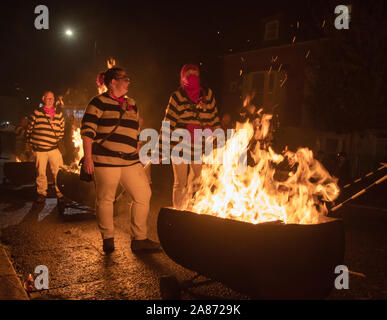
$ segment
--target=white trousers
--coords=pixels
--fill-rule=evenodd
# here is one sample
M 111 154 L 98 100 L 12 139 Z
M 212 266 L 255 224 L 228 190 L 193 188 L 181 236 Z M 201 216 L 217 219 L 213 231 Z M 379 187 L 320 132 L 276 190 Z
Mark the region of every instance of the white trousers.
M 136 240 L 143 240 L 147 238 L 147 219 L 149 212 L 151 193 L 151 189 L 143 166 L 140 163 L 132 166 L 122 167 L 95 167 L 94 173 L 96 185 L 96 196 L 97 194 L 96 206 L 97 222 L 103 239 L 114 238 L 113 204 L 119 182 L 131 196 L 134 199 L 131 207 L 131 229 L 132 238 Z
M 202 164 L 190 164 L 190 165 L 182 163 L 180 164 L 173 164 L 172 162 L 172 166 L 174 175 L 174 181 L 172 198 L 173 206 L 174 208 L 179 209 L 182 207 L 186 200 L 190 198 L 195 191 L 197 190 L 198 186 L 198 182 L 201 175 Z M 190 171 L 188 176 L 188 166 L 190 166 Z
M 60 168 L 63 164 L 62 155 L 58 148 L 53 150 L 44 152 L 36 152 L 35 165 L 36 165 L 37 173 L 36 181 L 37 187 L 37 193 L 47 197 L 47 188 L 48 188 L 46 172 L 47 168 L 47 163 L 50 163 L 50 168 L 54 178 L 55 183 L 55 187 L 56 193 L 59 198 L 63 196 L 57 186 L 57 174 Z

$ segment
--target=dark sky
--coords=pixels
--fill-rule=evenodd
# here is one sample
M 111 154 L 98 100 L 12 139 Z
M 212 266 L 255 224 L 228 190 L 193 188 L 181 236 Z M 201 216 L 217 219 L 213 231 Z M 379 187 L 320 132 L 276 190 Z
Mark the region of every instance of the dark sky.
M 278 12 L 295 9 L 295 2 L 281 1 L 256 1 L 252 2 L 236 1 L 231 2 L 217 1 L 200 2 L 196 1 L 65 1 L 25 1 L 15 0 L 3 4 L 2 33 L 2 60 L 1 95 L 14 95 L 16 86 L 22 89 L 22 94 L 31 97 L 32 104 L 38 103 L 42 92 L 49 88 L 58 93 L 63 93 L 67 88 L 88 89 L 88 96 L 95 94 L 95 80 L 97 73 L 106 69 L 106 57 L 111 56 L 116 58 L 118 65 L 123 66 L 131 77 L 132 83 L 129 94 L 134 97 L 147 113 L 156 108 L 156 114 L 163 114 L 170 93 L 178 87 L 179 71 L 183 64 L 190 62 L 203 63 L 201 70 L 204 84 L 218 90 L 221 74 L 221 56 L 231 47 L 250 38 L 258 37 L 257 28 L 259 19 Z M 40 4 L 46 5 L 49 10 L 49 30 L 36 30 L 34 26 L 35 15 L 34 8 Z M 65 28 L 71 28 L 75 34 L 71 39 L 64 35 Z

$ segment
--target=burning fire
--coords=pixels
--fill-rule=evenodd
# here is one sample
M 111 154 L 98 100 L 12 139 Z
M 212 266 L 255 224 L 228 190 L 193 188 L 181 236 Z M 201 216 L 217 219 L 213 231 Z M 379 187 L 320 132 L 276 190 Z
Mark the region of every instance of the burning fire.
M 106 62 L 107 64 L 107 68 L 110 69 L 116 66 L 116 61 L 113 57 L 109 57 Z M 106 86 L 104 85 L 98 87 L 98 93 L 101 94 L 105 93 L 108 90 Z
M 185 204 L 181 209 L 203 214 L 213 215 L 219 217 L 233 219 L 256 224 L 260 223 L 280 220 L 285 223 L 306 224 L 312 224 L 319 223 L 328 212 L 325 203 L 335 200 L 340 193 L 336 181 L 318 161 L 314 159 L 312 151 L 306 148 L 300 148 L 295 153 L 287 150 L 279 154 L 275 153 L 271 147 L 266 147 L 264 140 L 268 136 L 271 116 L 263 114 L 254 125 L 248 122 L 244 124 L 237 123 L 235 134 L 228 140 L 223 148 L 216 149 L 207 157 L 203 158 L 203 163 L 209 163 L 208 158 L 213 159 L 224 159 L 222 164 L 203 165 L 199 190 L 194 195 L 191 199 L 186 199 Z M 249 166 L 240 173 L 240 155 L 249 148 L 253 137 L 257 142 L 254 148 L 250 148 L 252 158 L 256 166 Z
M 77 153 L 75 159 L 73 166 L 75 166 L 75 170 L 78 174 L 80 172 L 79 161 L 83 158 L 84 154 L 83 149 L 83 141 L 81 137 L 81 135 L 80 128 L 73 130 L 72 139 L 73 143 Z

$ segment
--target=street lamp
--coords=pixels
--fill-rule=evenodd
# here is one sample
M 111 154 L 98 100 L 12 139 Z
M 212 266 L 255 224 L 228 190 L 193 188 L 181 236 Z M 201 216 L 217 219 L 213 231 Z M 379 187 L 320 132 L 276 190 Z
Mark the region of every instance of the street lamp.
M 67 29 L 65 32 L 66 36 L 71 37 L 73 36 L 73 33 L 71 29 Z

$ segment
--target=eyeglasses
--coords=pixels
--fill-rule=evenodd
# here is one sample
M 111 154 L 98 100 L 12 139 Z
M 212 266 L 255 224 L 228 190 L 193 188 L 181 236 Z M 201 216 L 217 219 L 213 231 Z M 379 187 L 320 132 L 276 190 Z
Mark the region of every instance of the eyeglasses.
M 129 82 L 130 81 L 129 77 L 125 76 L 121 77 L 117 77 L 116 80 L 125 80 L 123 81 Z

